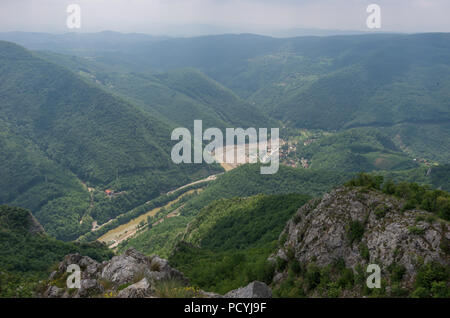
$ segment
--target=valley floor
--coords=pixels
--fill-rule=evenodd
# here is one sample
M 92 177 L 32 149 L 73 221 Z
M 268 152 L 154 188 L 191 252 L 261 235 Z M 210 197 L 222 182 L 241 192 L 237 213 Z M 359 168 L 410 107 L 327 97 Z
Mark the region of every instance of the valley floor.
M 139 230 L 144 226 L 148 226 L 147 222 L 147 218 L 155 217 L 156 214 L 163 209 L 167 209 L 187 195 L 194 193 L 197 190 L 191 190 L 184 193 L 174 200 L 173 200 L 168 203 L 163 207 L 155 208 L 125 224 L 119 226 L 111 230 L 99 238 L 98 241 L 105 243 L 112 249 L 116 248 L 120 243 L 136 235 Z M 164 221 L 164 219 L 176 216 L 175 211 L 158 220 L 151 225 L 156 226 Z M 178 189 L 186 188 L 188 185 L 185 186 Z M 202 181 L 204 181 L 211 177 L 208 177 Z M 200 181 L 196 182 L 199 183 Z

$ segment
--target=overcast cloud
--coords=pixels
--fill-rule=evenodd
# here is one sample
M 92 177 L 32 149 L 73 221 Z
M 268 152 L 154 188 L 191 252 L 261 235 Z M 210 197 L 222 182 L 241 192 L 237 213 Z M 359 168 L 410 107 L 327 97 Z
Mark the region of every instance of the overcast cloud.
M 67 6 L 72 3 L 79 4 L 82 10 L 82 25 L 81 32 L 94 32 L 108 30 L 123 32 L 137 32 L 155 34 L 180 35 L 184 33 L 204 33 L 239 32 L 269 33 L 280 29 L 311 28 L 349 30 L 366 30 L 366 7 L 373 2 L 381 6 L 382 12 L 382 31 L 419 32 L 450 32 L 450 0 L 273 0 L 70 0 L 0 0 L 0 31 L 66 32 Z

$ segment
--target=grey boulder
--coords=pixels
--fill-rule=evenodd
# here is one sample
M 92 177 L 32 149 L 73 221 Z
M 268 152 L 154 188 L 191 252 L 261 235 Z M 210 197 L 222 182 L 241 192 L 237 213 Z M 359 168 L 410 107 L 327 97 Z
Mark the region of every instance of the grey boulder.
M 244 287 L 228 292 L 224 297 L 227 298 L 272 298 L 272 294 L 271 290 L 265 283 L 257 281 L 255 281 Z

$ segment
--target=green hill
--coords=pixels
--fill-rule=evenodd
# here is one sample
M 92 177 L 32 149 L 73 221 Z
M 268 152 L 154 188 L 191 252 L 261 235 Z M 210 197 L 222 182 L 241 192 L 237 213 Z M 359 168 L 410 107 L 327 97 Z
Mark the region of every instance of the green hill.
M 311 163 L 311 168 L 354 172 L 381 170 L 404 170 L 418 167 L 418 163 L 401 150 L 394 142 L 389 134 L 374 128 L 354 128 L 324 137 L 306 146 L 302 143 L 298 144 L 296 154 L 298 158 L 307 158 Z
M 313 196 L 322 194 L 343 182 L 351 176 L 351 173 L 327 171 L 328 170 L 308 170 L 281 165 L 278 172 L 272 175 L 260 175 L 260 166 L 257 164 L 247 164 L 239 167 L 220 176 L 201 193 L 186 204 L 182 211 L 183 215 L 196 215 L 198 211 L 215 200 L 221 198 L 246 197 L 261 194 L 286 194 L 295 193 L 311 195 Z

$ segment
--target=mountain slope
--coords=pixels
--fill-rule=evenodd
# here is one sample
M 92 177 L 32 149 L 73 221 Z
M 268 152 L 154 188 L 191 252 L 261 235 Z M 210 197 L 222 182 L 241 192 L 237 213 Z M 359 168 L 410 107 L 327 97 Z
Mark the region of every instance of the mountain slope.
M 265 260 L 275 248 L 274 243 L 278 237 L 285 223 L 298 207 L 307 202 L 309 196 L 295 195 L 262 195 L 246 198 L 225 199 L 216 201 L 203 209 L 187 228 L 180 242 L 175 248 L 169 260 L 173 265 L 179 267 L 191 281 L 207 291 L 225 293 L 235 288 L 243 286 L 254 280 L 267 281 L 269 275 L 269 267 L 265 266 Z
M 52 62 L 66 67 L 79 74 L 85 78 L 132 102 L 157 117 L 173 124 L 184 127 L 192 128 L 194 120 L 202 119 L 205 127 L 217 127 L 222 129 L 229 127 L 268 127 L 276 123 L 267 117 L 257 108 L 239 97 L 230 90 L 194 68 L 185 68 L 164 72 L 143 72 L 115 71 L 113 65 L 104 65 L 100 62 L 88 58 L 64 55 L 47 52 L 38 52 L 40 56 Z
M 106 208 L 110 218 L 124 209 L 128 209 L 175 187 L 191 181 L 193 175 L 203 176 L 215 167 L 195 166 L 177 166 L 170 160 L 170 127 L 132 105 L 87 83 L 69 71 L 39 58 L 18 46 L 7 42 L 0 42 L 0 121 L 7 124 L 7 142 L 13 141 L 19 145 L 7 147 L 5 167 L 17 164 L 16 157 L 31 159 L 22 163 L 26 171 L 32 171 L 32 177 L 25 174 L 3 183 L 1 190 L 3 203 L 11 202 L 29 208 L 33 208 L 33 212 L 51 234 L 64 239 L 73 239 L 88 229 L 89 225 L 80 223 L 89 206 L 89 194 L 81 185 L 80 180 L 95 188 L 111 188 L 118 192 L 123 191 L 123 196 L 117 198 L 113 208 L 106 200 L 97 209 L 100 216 Z M 46 191 L 47 183 L 51 183 L 60 190 L 56 195 L 54 190 Z M 67 182 L 53 176 L 58 173 L 66 175 Z M 43 206 L 36 206 L 36 202 L 42 202 Z M 73 193 L 72 188 L 78 188 Z

